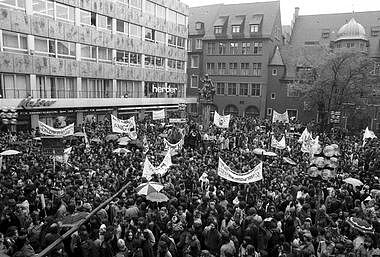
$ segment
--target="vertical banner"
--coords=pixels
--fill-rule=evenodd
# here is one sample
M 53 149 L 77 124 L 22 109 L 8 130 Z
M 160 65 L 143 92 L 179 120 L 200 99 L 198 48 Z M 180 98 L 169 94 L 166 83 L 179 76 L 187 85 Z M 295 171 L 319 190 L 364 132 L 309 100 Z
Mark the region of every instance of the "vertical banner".
M 157 111 L 153 111 L 153 120 L 158 120 L 165 119 L 165 110 L 164 109 Z

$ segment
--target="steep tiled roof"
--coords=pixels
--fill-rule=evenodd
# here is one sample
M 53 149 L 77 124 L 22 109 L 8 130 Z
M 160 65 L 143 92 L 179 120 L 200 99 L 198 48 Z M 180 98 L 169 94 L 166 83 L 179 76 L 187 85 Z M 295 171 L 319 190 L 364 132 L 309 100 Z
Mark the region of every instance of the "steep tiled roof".
M 245 3 L 224 5 L 223 4 L 203 6 L 190 8 L 189 23 L 189 31 L 190 35 L 196 35 L 195 22 L 203 22 L 205 29 L 205 37 L 210 39 L 215 38 L 213 25 L 217 21 L 219 17 L 229 17 L 228 21 L 227 37 L 231 37 L 231 28 L 236 16 L 246 16 L 245 21 L 249 20 L 255 15 L 263 15 L 261 31 L 262 36 L 271 36 L 273 28 L 276 18 L 279 14 L 280 10 L 280 1 L 273 1 L 269 2 Z M 243 28 L 245 34 L 249 34 L 249 24 L 244 24 Z
M 281 53 L 278 46 L 277 46 L 275 50 L 274 54 L 271 60 L 269 65 L 279 66 L 283 66 L 284 64 L 281 54 Z

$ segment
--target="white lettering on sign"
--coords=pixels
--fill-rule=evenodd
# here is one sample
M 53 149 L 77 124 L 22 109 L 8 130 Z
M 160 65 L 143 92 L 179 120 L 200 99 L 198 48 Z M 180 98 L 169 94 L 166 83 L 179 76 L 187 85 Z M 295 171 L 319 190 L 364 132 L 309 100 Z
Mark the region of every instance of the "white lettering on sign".
M 163 87 L 155 85 L 154 83 L 152 86 L 152 92 L 155 93 L 163 93 L 161 92 L 170 93 L 174 93 L 179 89 L 175 88 L 171 88 L 171 87 L 166 85 L 166 86 Z

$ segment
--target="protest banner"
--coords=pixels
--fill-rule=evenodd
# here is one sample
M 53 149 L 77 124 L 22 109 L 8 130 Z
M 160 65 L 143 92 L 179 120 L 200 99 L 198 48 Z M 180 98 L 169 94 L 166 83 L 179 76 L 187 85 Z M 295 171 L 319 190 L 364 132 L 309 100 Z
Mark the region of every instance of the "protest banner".
M 158 167 L 154 167 L 147 157 L 146 158 L 144 164 L 142 177 L 145 177 L 149 182 L 152 178 L 152 175 L 155 174 L 162 176 L 167 172 L 172 164 L 171 155 L 170 151 L 168 151 L 165 156 L 163 160 L 159 166 Z
M 169 123 L 186 123 L 187 121 L 187 119 L 185 118 L 170 118 L 169 121 Z
M 377 138 L 377 137 L 373 131 L 369 130 L 369 129 L 367 126 L 363 135 L 363 144 L 362 146 L 364 147 L 366 143 L 366 139 L 373 139 Z
M 55 128 L 51 127 L 44 123 L 40 121 L 38 121 L 39 126 L 39 130 L 42 135 L 60 137 L 64 137 L 69 136 L 74 134 L 74 123 L 67 126 L 63 128 Z
M 215 110 L 214 117 L 214 123 L 217 127 L 222 128 L 228 128 L 229 126 L 231 115 L 224 115 L 226 116 L 219 115 Z
M 181 151 L 184 144 L 184 140 L 183 135 L 181 139 L 181 140 L 174 144 L 170 143 L 165 137 L 164 140 L 165 150 L 170 150 L 171 154 L 173 155 L 177 152 Z
M 282 150 L 286 148 L 286 140 L 284 135 L 280 141 L 277 141 L 274 135 L 272 135 L 271 143 L 271 147 Z
M 157 111 L 153 111 L 152 116 L 153 114 L 153 120 L 158 120 L 165 119 L 165 110 L 164 109 Z
M 130 118 L 127 120 L 123 120 L 119 119 L 111 114 L 112 132 L 117 133 L 124 133 L 128 135 L 131 139 L 136 140 L 137 138 L 136 127 L 135 118 L 134 116 Z
M 279 113 L 274 110 L 273 113 L 272 121 L 273 123 L 276 122 L 289 123 L 289 119 L 288 112 L 286 111 L 282 114 Z
M 227 164 L 220 158 L 219 159 L 218 170 L 218 174 L 219 176 L 232 182 L 243 184 L 247 184 L 259 181 L 263 179 L 262 168 L 262 162 L 259 163 L 255 168 L 244 173 L 237 173 L 231 170 Z

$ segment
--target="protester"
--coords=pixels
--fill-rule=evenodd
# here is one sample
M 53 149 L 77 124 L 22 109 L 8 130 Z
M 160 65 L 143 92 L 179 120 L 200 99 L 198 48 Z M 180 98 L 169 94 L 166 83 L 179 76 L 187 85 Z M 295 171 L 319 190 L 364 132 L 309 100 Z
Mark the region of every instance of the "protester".
M 206 256 L 239 257 L 274 256 L 379 256 L 380 236 L 380 145 L 377 139 L 368 140 L 363 147 L 363 139 L 356 135 L 325 133 L 319 135 L 319 142 L 325 145 L 338 144 L 340 155 L 336 157 L 321 157 L 335 163 L 331 158 L 337 158 L 339 165 L 332 169 L 324 168 L 315 175 L 319 167 L 311 164 L 310 153 L 301 152 L 303 144 L 297 142 L 304 127 L 299 123 L 283 124 L 247 117 L 233 117 L 226 129 L 213 125 L 205 132 L 201 130 L 200 121 L 191 120 L 186 124 L 179 125 L 167 124 L 147 119 L 137 122 L 138 140 L 131 140 L 127 146 L 119 146 L 117 136 L 113 136 L 111 125 L 107 119 L 102 122 L 91 121 L 77 127 L 80 132 L 84 126 L 88 142 L 81 136 L 71 136 L 65 140 L 66 147 L 72 147 L 66 161 L 44 153 L 40 142 L 32 137 L 32 133 L 20 132 L 11 136 L 16 140 L 9 140 L 9 133 L 3 133 L 0 142 L 2 150 L 12 149 L 22 152 L 17 155 L 3 157 L 0 176 L 0 256 L 32 256 L 46 248 L 127 183 L 127 189 L 94 215 L 74 233 L 49 252 L 48 256 L 142 257 L 191 257 Z M 163 188 L 160 192 L 168 197 L 168 201 L 158 202 L 151 201 L 143 194 L 137 194 L 136 188 L 148 179 L 142 175 L 146 156 L 154 167 L 158 167 L 166 155 L 165 140 L 174 146 L 183 137 L 184 145 L 173 150 L 170 168 L 164 175 L 152 174 L 152 182 L 160 183 Z M 232 182 L 218 175 L 219 157 L 239 176 L 251 171 L 261 163 L 263 179 L 247 184 Z M 286 146 L 283 150 L 272 148 L 272 135 L 279 139 L 286 135 Z M 254 153 L 256 147 L 275 152 L 277 157 Z M 363 183 L 357 186 L 342 181 L 349 177 L 358 179 Z M 371 227 L 367 230 L 348 221 L 350 217 Z M 113 153 L 119 147 L 129 149 L 126 153 Z M 291 159 L 294 164 L 284 161 L 283 156 Z M 316 135 L 314 128 L 309 124 L 308 129 Z M 34 138 L 40 135 L 37 128 Z

